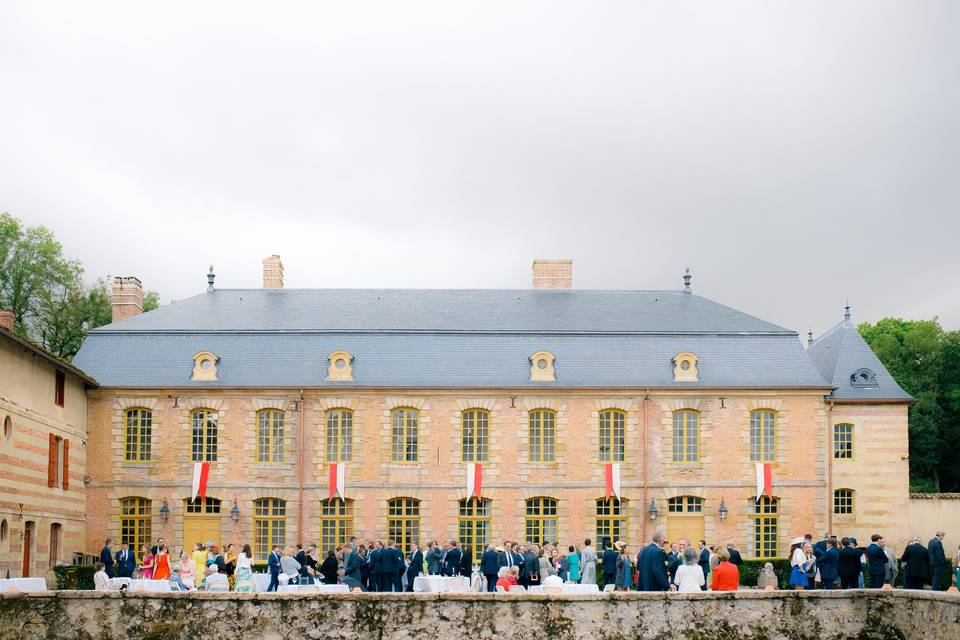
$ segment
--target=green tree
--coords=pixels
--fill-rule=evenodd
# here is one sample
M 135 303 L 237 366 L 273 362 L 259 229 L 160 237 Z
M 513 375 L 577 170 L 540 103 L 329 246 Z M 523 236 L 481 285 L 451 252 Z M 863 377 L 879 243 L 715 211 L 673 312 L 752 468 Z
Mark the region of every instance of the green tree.
M 960 332 L 945 332 L 936 319 L 909 321 L 898 318 L 884 318 L 875 324 L 865 323 L 857 326 L 861 334 L 900 385 L 917 400 L 909 409 L 910 465 L 911 485 L 917 488 L 952 491 L 960 490 L 960 474 L 955 463 L 960 450 Z
M 80 262 L 64 258 L 61 245 L 49 230 L 42 226 L 24 227 L 20 221 L 8 214 L 0 214 L 0 308 L 12 310 L 17 332 L 30 337 L 30 324 L 38 318 L 50 292 L 65 289 L 74 285 L 82 273 Z
M 89 330 L 112 322 L 111 300 L 106 282 L 101 278 L 88 287 L 82 280 L 83 269 L 78 261 L 66 259 L 62 253 L 62 247 L 51 232 L 42 226 L 26 227 L 17 219 L 7 214 L 0 214 L 0 307 L 14 312 L 15 329 L 18 333 L 38 343 L 51 352 L 68 360 L 76 354 Z M 144 312 L 159 307 L 158 293 L 150 291 L 144 295 Z

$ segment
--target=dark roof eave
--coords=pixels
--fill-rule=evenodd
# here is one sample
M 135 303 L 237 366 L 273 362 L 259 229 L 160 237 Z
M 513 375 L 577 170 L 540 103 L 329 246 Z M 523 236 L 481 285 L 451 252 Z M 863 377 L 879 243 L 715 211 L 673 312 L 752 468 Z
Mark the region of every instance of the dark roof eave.
M 913 404 L 918 400 L 910 395 L 904 398 L 840 398 L 828 397 L 828 402 L 835 404 Z
M 89 387 L 98 388 L 100 385 L 93 377 L 70 363 L 16 334 L 1 328 L 0 329 L 0 334 L 6 337 L 40 357 L 46 360 L 55 367 L 66 371 L 83 381 Z

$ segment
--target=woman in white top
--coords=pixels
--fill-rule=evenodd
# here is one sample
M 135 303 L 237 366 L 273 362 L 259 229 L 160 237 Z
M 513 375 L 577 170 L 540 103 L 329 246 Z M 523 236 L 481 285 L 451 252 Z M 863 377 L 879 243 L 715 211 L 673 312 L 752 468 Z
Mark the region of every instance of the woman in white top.
M 795 590 L 804 590 L 808 585 L 807 573 L 808 559 L 803 550 L 805 539 L 802 537 L 794 539 L 791 543 L 791 558 L 790 560 L 792 569 L 789 584 L 793 586 Z
M 246 544 L 237 558 L 235 573 L 236 578 L 235 585 L 236 592 L 249 592 L 251 593 L 255 591 L 254 581 L 252 571 L 252 553 L 250 545 Z
M 95 564 L 96 571 L 93 577 L 94 580 L 95 590 L 100 591 L 108 590 L 109 586 L 109 577 L 105 571 L 105 565 L 99 562 Z
M 684 563 L 676 570 L 674 581 L 678 588 L 678 592 L 700 592 L 702 587 L 705 583 L 705 577 L 701 568 L 698 564 L 698 552 L 692 547 L 687 547 L 683 552 Z

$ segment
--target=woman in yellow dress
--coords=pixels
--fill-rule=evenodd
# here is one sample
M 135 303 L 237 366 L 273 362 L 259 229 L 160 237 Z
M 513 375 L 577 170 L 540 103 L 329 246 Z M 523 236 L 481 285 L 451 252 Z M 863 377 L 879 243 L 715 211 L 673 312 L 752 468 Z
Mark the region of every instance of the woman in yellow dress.
M 208 554 L 201 543 L 196 543 L 195 548 L 191 555 L 196 567 L 196 586 L 199 588 L 203 582 L 204 574 L 207 564 L 207 558 Z

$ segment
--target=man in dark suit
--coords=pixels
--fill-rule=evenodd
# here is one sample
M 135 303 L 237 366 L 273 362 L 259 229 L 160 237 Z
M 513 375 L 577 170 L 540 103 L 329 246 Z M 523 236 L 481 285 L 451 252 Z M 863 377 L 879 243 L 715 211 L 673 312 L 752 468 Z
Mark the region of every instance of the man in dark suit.
M 863 556 L 863 550 L 856 547 L 854 543 L 850 538 L 845 537 L 841 539 L 841 548 L 839 551 L 838 573 L 841 581 L 841 588 L 846 589 L 858 588 L 859 583 L 859 578 L 862 567 L 861 559 Z
M 370 575 L 369 579 L 371 591 L 379 592 L 383 590 L 383 580 L 384 548 L 382 542 L 378 540 L 374 543 L 374 547 L 369 553 Z
M 702 571 L 703 571 L 705 583 L 701 588 L 701 590 L 706 591 L 707 587 L 706 579 L 709 574 L 710 566 L 710 551 L 706 544 L 706 541 L 701 539 L 699 542 L 699 550 L 698 564 Z
M 156 556 L 160 547 L 165 545 L 164 538 L 158 538 L 156 545 L 151 547 L 151 553 Z M 222 573 L 222 566 L 220 570 Z
M 455 576 L 460 574 L 460 565 L 462 554 L 456 541 L 451 541 L 450 546 L 444 558 L 443 575 L 450 576 Z
M 816 562 L 820 574 L 823 589 L 834 589 L 838 577 L 839 561 L 839 552 L 837 548 L 837 541 L 831 537 L 827 544 L 827 549 Z
M 871 537 L 871 544 L 866 548 L 867 564 L 867 568 L 870 579 L 870 588 L 881 588 L 885 582 L 886 568 L 888 558 L 884 549 L 885 542 L 881 535 L 875 533 Z
M 382 552 L 383 562 L 382 564 L 383 574 L 381 583 L 383 591 L 387 591 L 402 592 L 402 574 L 405 567 L 404 556 L 401 550 L 397 548 L 394 539 L 388 540 L 386 548 Z
M 638 591 L 667 591 L 671 589 L 666 568 L 666 554 L 662 548 L 663 536 L 660 532 L 654 534 L 651 543 L 644 547 L 639 556 L 639 566 Z
M 443 556 L 443 551 L 438 543 L 434 541 L 429 543 L 426 556 L 427 558 L 427 569 L 429 575 L 440 575 Z
M 525 587 L 533 585 L 539 585 L 541 580 L 539 559 L 537 554 L 538 549 L 535 544 L 526 548 L 523 555 L 523 570 L 522 574 L 525 578 L 526 582 Z
M 100 556 L 100 562 L 104 564 L 105 569 L 104 570 L 109 577 L 114 577 L 114 573 L 113 569 L 114 563 L 114 559 L 111 550 L 112 539 L 109 538 L 105 540 L 105 545 L 101 551 Z
M 928 546 L 929 561 L 932 571 L 932 589 L 936 591 L 943 590 L 943 574 L 946 564 L 946 558 L 942 542 L 945 535 L 945 531 L 937 531 L 934 538 L 929 541 Z
M 905 564 L 904 573 L 904 587 L 908 589 L 922 589 L 929 575 L 929 554 L 927 550 L 920 542 L 919 537 L 914 537 L 904 551 L 901 558 L 901 562 Z
M 495 551 L 491 543 L 486 548 L 481 557 L 481 572 L 485 577 L 488 592 L 495 592 L 499 569 L 501 565 L 500 560 L 501 555 L 505 550 L 501 547 Z
M 341 549 L 344 561 L 343 577 L 355 580 L 360 584 L 361 578 L 361 572 L 362 560 L 357 552 L 352 549 L 348 544 L 344 544 Z
M 737 549 L 734 541 L 730 541 L 727 545 L 727 549 L 729 553 L 730 557 L 729 562 L 735 565 L 739 568 L 743 563 L 743 560 L 741 554 Z
M 133 573 L 137 566 L 137 562 L 136 555 L 129 549 L 129 545 L 125 543 L 121 545 L 121 549 L 116 554 L 116 577 L 132 578 Z
M 512 542 L 506 540 L 503 551 L 498 552 L 498 566 L 501 567 L 509 567 L 508 568 L 520 565 L 520 556 L 516 551 Z
M 604 550 L 601 556 L 602 560 L 601 564 L 603 573 L 603 582 L 604 586 L 608 584 L 615 584 L 616 580 L 616 565 L 619 554 L 611 548 L 609 538 L 604 538 Z
M 276 592 L 279 585 L 279 575 L 281 570 L 280 559 L 280 545 L 273 545 L 271 553 L 268 558 L 268 569 L 270 576 L 270 582 L 267 591 L 270 592 Z
M 410 562 L 406 569 L 407 584 L 406 589 L 407 592 L 412 592 L 415 579 L 422 573 L 423 565 L 423 554 L 420 550 L 418 544 L 413 543 L 409 558 Z

